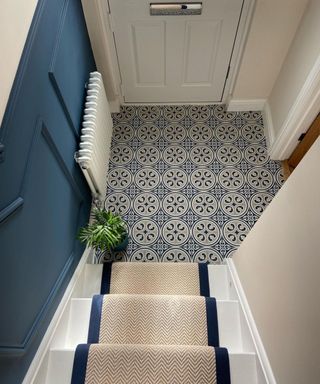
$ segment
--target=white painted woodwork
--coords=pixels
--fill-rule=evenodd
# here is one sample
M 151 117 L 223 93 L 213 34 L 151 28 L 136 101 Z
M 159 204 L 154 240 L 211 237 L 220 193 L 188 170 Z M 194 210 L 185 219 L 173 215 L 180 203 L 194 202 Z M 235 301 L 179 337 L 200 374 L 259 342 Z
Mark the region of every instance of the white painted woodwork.
M 210 292 L 210 297 L 214 297 L 218 300 L 230 300 L 229 285 L 229 280 L 228 275 L 226 272 L 226 265 L 209 265 L 208 272 Z
M 226 78 L 236 36 L 243 0 L 203 0 L 203 8 L 202 15 L 182 16 L 149 16 L 149 0 L 109 0 L 110 9 L 113 22 L 115 39 L 122 81 L 125 102 L 165 103 L 172 102 L 218 102 L 222 101 Z
M 103 266 L 95 264 L 85 264 L 86 260 L 91 260 L 88 249 L 83 257 L 58 310 L 53 320 L 25 379 L 23 384 L 65 384 L 70 382 L 72 371 L 74 352 L 77 344 L 86 343 L 89 323 L 91 300 L 93 295 L 99 293 Z M 248 316 L 249 311 L 246 305 L 246 301 L 239 286 L 239 279 L 234 277 L 234 272 L 229 265 L 208 265 L 210 296 L 217 298 L 217 306 L 219 329 L 220 345 L 228 347 L 229 351 L 232 384 L 267 384 L 265 377 L 265 367 L 266 361 L 260 358 L 257 347 L 259 340 L 256 336 L 254 320 Z
M 71 380 L 74 354 L 75 349 L 55 349 L 50 351 L 48 374 L 46 384 L 70 384 Z M 229 354 L 231 377 L 231 384 L 258 384 L 256 370 L 256 355 L 253 353 L 231 353 Z
M 243 100 L 230 99 L 227 106 L 227 110 L 230 111 L 240 112 L 245 111 L 263 111 L 265 107 L 267 100 L 265 99 L 246 99 L 248 100 L 241 99 Z
M 122 99 L 120 86 L 121 82 L 113 36 L 110 23 L 108 5 L 106 0 L 81 0 L 89 36 L 97 68 L 97 69 L 102 75 L 105 88 L 110 107 L 111 112 L 119 112 Z
M 258 382 L 256 364 L 256 355 L 253 353 L 229 353 L 231 384 L 259 384 L 262 382 Z
M 73 362 L 75 351 L 75 349 L 51 349 L 50 351 L 48 367 L 47 376 L 45 384 L 70 384 L 71 382 Z
M 59 343 L 55 344 L 54 348 L 75 349 L 78 344 L 86 343 L 88 334 L 90 317 L 91 304 L 92 298 L 84 299 L 73 298 L 71 301 L 70 309 L 68 318 L 66 320 L 66 327 L 63 328 L 63 332 L 60 334 Z M 239 305 L 238 301 L 232 300 L 225 301 L 217 300 L 217 308 L 219 328 L 219 335 L 220 345 L 228 348 L 229 352 L 234 353 L 241 353 L 243 349 L 242 333 L 240 319 Z M 246 350 L 246 352 L 254 352 L 253 346 L 250 350 Z

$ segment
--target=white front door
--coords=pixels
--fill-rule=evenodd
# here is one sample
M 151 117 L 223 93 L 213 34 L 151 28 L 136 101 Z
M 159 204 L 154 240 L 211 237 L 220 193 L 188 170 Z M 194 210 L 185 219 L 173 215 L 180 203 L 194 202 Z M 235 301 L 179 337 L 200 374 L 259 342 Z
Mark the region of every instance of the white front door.
M 121 75 L 125 102 L 161 103 L 170 102 L 221 102 L 228 73 L 228 69 L 243 4 L 243 0 L 202 0 L 202 15 L 164 16 L 150 16 L 150 4 L 155 1 L 139 0 L 109 0 L 111 14 L 113 21 L 116 47 Z M 168 1 L 156 1 L 159 3 L 168 3 Z

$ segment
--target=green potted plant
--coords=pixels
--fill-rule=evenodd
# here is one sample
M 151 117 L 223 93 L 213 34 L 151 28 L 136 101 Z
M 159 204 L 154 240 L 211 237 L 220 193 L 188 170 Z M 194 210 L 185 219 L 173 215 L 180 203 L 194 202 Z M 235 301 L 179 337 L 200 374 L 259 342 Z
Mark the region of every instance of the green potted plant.
M 96 208 L 93 211 L 94 220 L 86 226 L 80 229 L 78 237 L 81 242 L 85 242 L 89 246 L 95 249 L 98 249 L 102 251 L 119 252 L 125 250 L 128 244 L 128 234 L 126 224 L 119 215 L 113 214 L 112 212 Z

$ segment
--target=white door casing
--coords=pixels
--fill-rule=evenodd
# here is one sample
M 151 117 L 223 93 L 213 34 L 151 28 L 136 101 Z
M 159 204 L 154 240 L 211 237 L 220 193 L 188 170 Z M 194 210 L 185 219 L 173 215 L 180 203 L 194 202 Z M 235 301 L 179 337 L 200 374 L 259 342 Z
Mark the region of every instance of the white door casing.
M 202 0 L 203 9 L 201 15 L 183 16 L 150 16 L 149 9 L 150 2 L 145 0 L 109 0 L 123 89 L 125 102 L 129 103 L 204 102 L 221 102 L 226 81 L 229 66 L 243 4 L 243 0 Z

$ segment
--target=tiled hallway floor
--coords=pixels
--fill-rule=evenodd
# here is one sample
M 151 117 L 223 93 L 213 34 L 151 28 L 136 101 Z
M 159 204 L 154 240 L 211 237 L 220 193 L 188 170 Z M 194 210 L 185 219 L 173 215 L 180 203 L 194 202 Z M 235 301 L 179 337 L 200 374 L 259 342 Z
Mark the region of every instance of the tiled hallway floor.
M 111 159 L 109 169 L 107 197 L 105 203 L 105 207 L 121 214 L 128 224 L 130 236 L 130 242 L 126 253 L 116 255 L 115 259 L 135 261 L 207 261 L 213 263 L 219 263 L 236 249 L 279 189 L 283 181 L 280 163 L 268 159 L 261 114 L 257 112 L 230 113 L 225 111 L 224 106 L 214 106 L 129 106 L 122 108 L 120 113 L 114 115 L 114 128 Z M 107 255 L 100 255 L 100 260 L 111 258 Z

